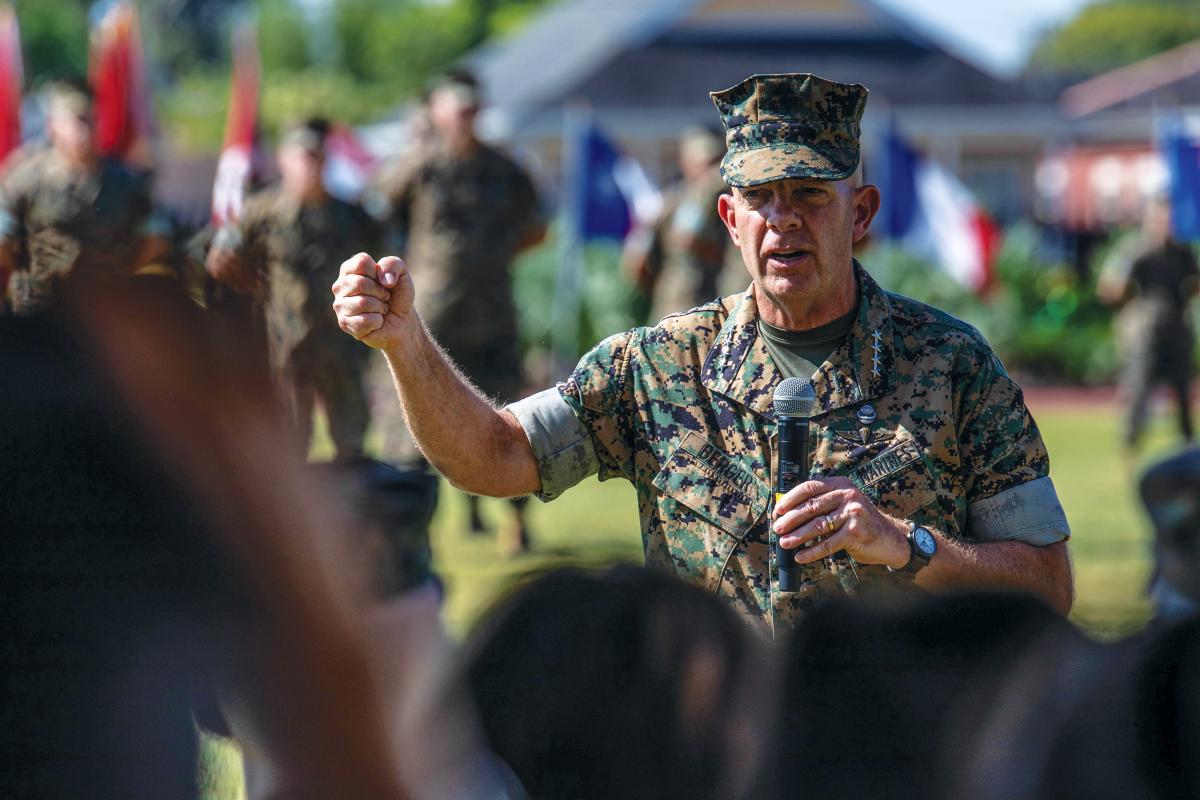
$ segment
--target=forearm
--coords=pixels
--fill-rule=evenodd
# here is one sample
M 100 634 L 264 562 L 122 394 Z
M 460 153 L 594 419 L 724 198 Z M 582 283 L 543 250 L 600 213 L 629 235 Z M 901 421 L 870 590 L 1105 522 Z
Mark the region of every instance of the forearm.
M 394 345 L 384 350 L 410 431 L 426 458 L 457 487 L 472 493 L 500 497 L 518 496 L 539 491 L 540 479 L 537 464 L 523 429 L 512 415 L 497 408 L 465 378 L 420 322 L 415 319 L 408 333 Z
M 1074 597 L 1072 569 L 1066 543 L 1062 542 L 1046 546 L 1038 546 L 1016 541 L 969 543 L 934 532 L 938 547 L 936 554 L 927 566 L 917 574 L 916 584 L 928 590 L 999 588 L 1027 591 L 1039 596 L 1064 615 L 1070 610 Z

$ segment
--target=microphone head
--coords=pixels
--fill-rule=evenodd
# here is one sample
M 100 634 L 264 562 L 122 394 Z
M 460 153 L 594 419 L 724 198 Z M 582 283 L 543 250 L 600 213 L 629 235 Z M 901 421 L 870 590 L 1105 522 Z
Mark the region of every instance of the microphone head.
M 803 378 L 792 377 L 784 380 L 776 387 L 773 396 L 773 411 L 777 417 L 795 417 L 807 419 L 811 417 L 816 408 L 816 397 L 811 381 Z

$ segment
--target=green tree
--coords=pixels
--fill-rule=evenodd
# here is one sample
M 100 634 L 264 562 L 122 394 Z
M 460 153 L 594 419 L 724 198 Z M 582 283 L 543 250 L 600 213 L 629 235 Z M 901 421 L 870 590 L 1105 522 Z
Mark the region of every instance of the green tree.
M 1027 69 L 1032 72 L 1061 72 L 1079 74 L 1092 74 L 1126 65 L 1193 40 L 1200 38 L 1200 4 L 1195 0 L 1102 0 L 1084 8 L 1072 19 L 1060 27 L 1048 31 L 1043 35 L 1030 56 Z
M 472 22 L 465 3 L 432 4 L 410 0 L 342 0 L 335 8 L 334 27 L 342 67 L 351 75 L 360 80 L 387 84 L 405 93 L 418 89 L 430 75 L 447 66 L 467 50 Z
M 71 74 L 82 75 L 86 71 L 88 56 L 88 25 L 87 18 L 88 0 L 25 0 L 16 4 L 16 11 L 21 32 L 27 86 L 35 86 L 47 80 Z
M 295 72 L 303 70 L 311 64 L 310 33 L 307 22 L 295 3 L 290 0 L 259 0 L 256 4 L 258 15 L 257 33 L 260 58 L 264 73 Z

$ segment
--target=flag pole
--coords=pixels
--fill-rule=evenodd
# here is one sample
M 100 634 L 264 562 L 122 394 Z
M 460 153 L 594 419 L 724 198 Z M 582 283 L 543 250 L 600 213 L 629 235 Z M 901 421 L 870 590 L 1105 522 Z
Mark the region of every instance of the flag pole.
M 585 139 L 590 129 L 590 110 L 585 104 L 571 103 L 564 106 L 562 137 L 562 182 L 560 192 L 561 222 L 560 260 L 556 275 L 551 336 L 552 374 L 556 379 L 568 376 L 578 356 L 579 318 L 581 310 L 581 290 L 584 258 L 583 233 L 586 204 L 587 163 Z

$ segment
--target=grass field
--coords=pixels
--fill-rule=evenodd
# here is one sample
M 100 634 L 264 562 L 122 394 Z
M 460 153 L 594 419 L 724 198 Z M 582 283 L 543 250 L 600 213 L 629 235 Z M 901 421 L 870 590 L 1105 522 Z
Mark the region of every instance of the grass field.
M 1134 631 L 1147 620 L 1150 610 L 1144 594 L 1151 567 L 1151 534 L 1136 497 L 1134 479 L 1148 460 L 1170 450 L 1170 433 L 1166 419 L 1155 419 L 1141 460 L 1124 464 L 1118 446 L 1119 418 L 1112 407 L 1091 403 L 1070 408 L 1058 402 L 1041 407 L 1034 398 L 1030 402 L 1051 456 L 1051 473 L 1073 529 L 1071 548 L 1075 565 L 1077 597 L 1072 619 L 1095 637 L 1109 639 Z M 530 503 L 529 514 L 533 531 L 533 551 L 514 558 L 500 556 L 494 534 L 474 535 L 467 532 L 467 506 L 463 496 L 445 484 L 432 532 L 436 566 L 447 586 L 446 623 L 455 634 L 462 636 L 485 609 L 522 577 L 559 564 L 600 565 L 622 560 L 640 562 L 642 557 L 634 489 L 622 481 L 598 482 L 592 478 L 550 504 Z M 237 751 L 229 745 L 206 741 L 202 782 L 207 800 L 235 800 L 241 796 Z M 486 500 L 482 511 L 494 529 L 511 512 L 503 501 Z

